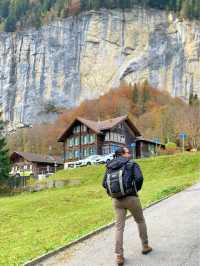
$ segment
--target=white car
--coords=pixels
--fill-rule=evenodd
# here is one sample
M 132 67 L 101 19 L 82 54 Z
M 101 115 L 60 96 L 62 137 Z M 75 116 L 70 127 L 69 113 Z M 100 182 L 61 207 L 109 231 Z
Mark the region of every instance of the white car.
M 98 164 L 100 164 L 109 163 L 112 159 L 113 161 L 114 155 L 114 153 L 110 153 L 112 154 L 109 154 L 101 156 L 101 158 L 98 162 Z
M 103 157 L 100 155 L 92 155 L 84 159 L 77 161 L 76 164 L 77 168 L 79 166 L 85 166 L 97 164 L 101 159 Z
M 76 163 L 79 161 L 75 161 L 71 162 L 65 163 L 65 169 L 70 168 L 76 168 Z

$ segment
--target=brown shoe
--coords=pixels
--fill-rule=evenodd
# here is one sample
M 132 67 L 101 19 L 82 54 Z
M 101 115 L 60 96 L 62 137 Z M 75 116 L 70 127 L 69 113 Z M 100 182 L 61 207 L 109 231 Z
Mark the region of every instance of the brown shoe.
M 124 262 L 124 257 L 121 255 L 117 255 L 116 258 L 116 262 L 118 266 L 123 266 Z
M 145 255 L 149 253 L 153 250 L 148 244 L 143 246 L 142 254 L 143 254 Z

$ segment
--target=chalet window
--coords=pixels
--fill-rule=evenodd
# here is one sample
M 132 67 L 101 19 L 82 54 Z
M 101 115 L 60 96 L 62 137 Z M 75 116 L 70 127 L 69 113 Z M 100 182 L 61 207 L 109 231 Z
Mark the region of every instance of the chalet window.
M 83 136 L 83 144 L 89 144 L 90 142 L 90 135 L 87 135 Z
M 114 135 L 114 141 L 117 142 L 118 142 L 118 134 L 117 133 L 113 133 Z
M 121 129 L 123 128 L 123 124 L 121 123 L 117 126 Z
M 74 144 L 74 138 L 70 138 L 68 139 L 67 140 L 67 145 L 68 147 L 72 147 Z
M 87 131 L 87 127 L 85 125 L 81 125 L 81 130 L 82 132 L 86 132 Z
M 110 132 L 110 141 L 113 141 L 114 140 L 114 136 L 113 132 Z
M 105 139 L 105 141 L 109 141 L 110 139 L 110 133 L 108 132 L 106 132 Z
M 108 145 L 106 145 L 102 147 L 102 154 L 105 155 L 110 153 L 110 146 Z
M 70 141 L 70 146 L 73 146 L 74 144 L 74 138 L 71 138 Z
M 76 126 L 75 128 L 74 126 L 73 133 L 79 133 L 80 131 L 80 126 Z
M 75 153 L 74 154 L 76 159 L 79 158 L 80 158 L 80 151 L 79 150 L 75 150 Z
M 117 133 L 111 132 L 110 135 L 110 140 L 115 142 L 119 142 L 120 141 L 119 138 L 119 134 Z
M 87 135 L 87 144 L 91 143 L 90 142 L 90 135 Z
M 69 148 L 69 139 L 67 139 L 67 145 Z
M 94 143 L 96 139 L 96 137 L 93 133 L 93 135 L 90 135 L 90 141 L 88 142 L 93 143 Z
M 120 135 L 120 141 L 121 143 L 125 143 L 125 136 L 124 135 Z
M 74 153 L 75 152 L 71 151 L 69 152 L 68 153 L 68 159 L 73 159 L 74 157 Z
M 83 155 L 84 157 L 88 157 L 90 154 L 90 148 L 88 147 L 86 148 L 84 148 L 83 151 Z
M 89 155 L 95 155 L 96 153 L 96 148 L 94 147 L 90 147 L 89 150 Z
M 83 144 L 87 144 L 88 143 L 87 140 L 88 139 L 86 134 L 84 137 L 83 135 Z
M 79 139 L 80 141 L 79 137 L 76 137 L 75 140 L 75 144 L 76 146 L 80 144 L 80 143 Z
M 88 148 L 83 148 L 82 152 L 83 156 L 83 157 L 87 157 L 91 155 L 95 155 L 96 153 L 96 148 L 94 147 L 86 147 Z
M 120 135 L 120 134 L 114 132 L 110 132 L 110 139 L 109 137 L 109 133 L 106 134 L 105 141 L 110 141 L 108 140 L 121 143 L 125 143 L 125 136 L 124 135 Z

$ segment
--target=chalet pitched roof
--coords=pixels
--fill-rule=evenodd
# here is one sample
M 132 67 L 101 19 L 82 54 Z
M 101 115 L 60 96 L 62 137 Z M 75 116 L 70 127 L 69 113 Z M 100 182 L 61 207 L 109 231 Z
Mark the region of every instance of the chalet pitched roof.
M 126 120 L 129 125 L 134 132 L 135 132 L 137 136 L 141 136 L 141 134 L 137 128 L 135 126 L 131 120 L 126 114 L 125 116 L 121 116 L 119 117 L 106 120 L 102 121 L 94 121 L 82 118 L 83 117 L 78 117 L 73 120 L 69 125 L 63 134 L 59 137 L 58 142 L 62 142 L 64 141 L 66 137 L 68 132 L 73 125 L 76 121 L 79 121 L 87 126 L 91 129 L 96 133 L 98 134 L 102 134 L 102 131 L 105 130 L 111 129 L 118 124 Z
M 87 126 L 95 131 L 95 132 L 100 133 L 101 133 L 102 130 L 109 129 L 113 128 L 113 127 L 127 118 L 127 116 L 123 116 L 119 117 L 102 121 L 93 121 L 89 120 L 79 117 L 77 119 Z
M 127 119 L 127 116 L 120 116 L 122 117 L 112 118 L 114 119 L 109 119 L 104 121 L 100 121 L 99 124 L 99 126 L 100 130 L 104 130 L 113 128 L 114 126 Z
M 80 117 L 77 117 L 77 120 L 88 126 L 89 128 L 95 131 L 95 132 L 100 134 L 101 132 L 98 124 L 99 122 L 94 121 L 85 119 Z
M 44 155 L 38 154 L 27 152 L 20 152 L 16 151 L 12 153 L 10 157 L 11 161 L 16 155 L 18 155 L 22 157 L 28 161 L 33 162 L 51 163 L 55 163 L 55 160 L 57 164 L 62 164 L 64 163 L 62 158 L 60 156 L 56 156 Z

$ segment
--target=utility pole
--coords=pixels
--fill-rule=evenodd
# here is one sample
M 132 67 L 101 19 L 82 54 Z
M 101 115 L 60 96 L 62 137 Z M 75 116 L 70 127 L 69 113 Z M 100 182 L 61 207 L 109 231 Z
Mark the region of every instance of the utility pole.
M 185 148 L 185 141 L 184 140 L 185 138 L 183 136 L 182 141 L 183 139 L 182 152 L 184 152 Z
M 185 133 L 180 133 L 179 136 L 180 139 L 182 139 L 182 152 L 186 151 L 185 150 L 185 139 L 189 136 Z

